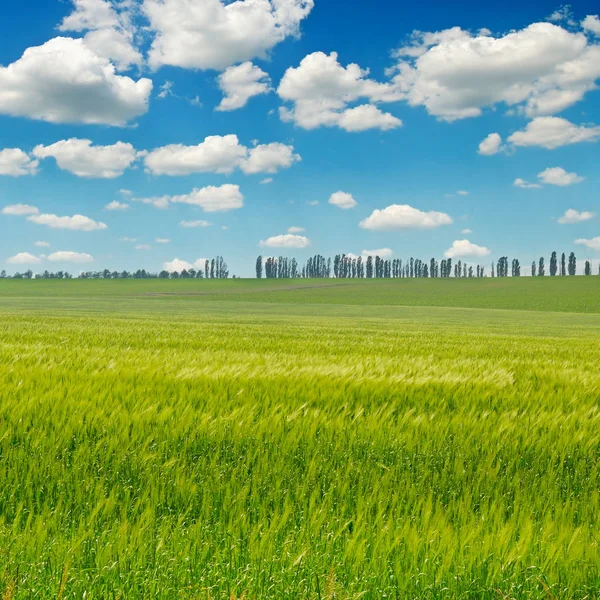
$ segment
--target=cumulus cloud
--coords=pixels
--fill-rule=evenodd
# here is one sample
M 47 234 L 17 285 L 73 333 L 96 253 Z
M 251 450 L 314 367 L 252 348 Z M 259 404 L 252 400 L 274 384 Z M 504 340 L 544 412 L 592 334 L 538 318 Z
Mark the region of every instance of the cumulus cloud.
M 239 65 L 227 68 L 218 78 L 218 84 L 224 95 L 224 97 L 216 110 L 221 111 L 231 111 L 244 107 L 250 98 L 259 95 L 268 93 L 270 90 L 270 80 L 268 74 L 251 62 L 247 61 Z
M 293 227 L 289 227 L 287 231 L 290 234 L 296 234 L 303 233 L 305 232 L 305 228 L 301 227 L 291 226 Z
M 341 191 L 337 191 L 330 196 L 329 200 L 329 204 L 333 205 L 345 210 L 350 209 L 354 207 L 358 204 L 351 194 Z
M 600 126 L 578 126 L 563 118 L 555 117 L 538 117 L 528 123 L 525 129 L 514 133 L 507 140 L 516 147 L 538 146 L 548 149 L 554 149 L 563 146 L 577 143 L 597 141 L 600 137 Z
M 155 242 L 161 244 L 166 244 L 170 243 L 170 239 L 166 238 L 157 238 L 156 237 Z
M 79 264 L 94 262 L 94 258 L 89 254 L 85 253 L 81 253 L 70 251 L 58 251 L 51 254 L 47 257 L 49 261 L 56 262 L 67 262 Z
M 466 229 L 462 229 L 460 233 L 463 234 L 471 234 L 474 232 L 469 228 L 464 228 Z
M 208 227 L 212 225 L 213 224 L 208 221 L 204 220 L 196 220 L 190 221 L 182 220 L 180 223 L 181 226 L 185 228 L 203 228 Z
M 17 265 L 36 265 L 42 262 L 40 258 L 27 252 L 23 252 L 15 255 L 6 259 L 6 264 Z
M 362 257 L 374 256 L 378 256 L 381 258 L 386 259 L 392 256 L 393 252 L 390 248 L 380 248 L 382 249 L 368 250 L 362 250 Z
M 371 129 L 388 130 L 402 126 L 402 121 L 390 114 L 381 112 L 374 104 L 381 102 L 392 102 L 401 99 L 402 95 L 390 84 L 380 83 L 368 78 L 368 70 L 361 69 L 357 64 L 349 64 L 346 68 L 338 62 L 338 55 L 334 52 L 328 55 L 322 52 L 315 52 L 306 56 L 296 68 L 288 68 L 281 81 L 277 91 L 281 99 L 292 104 L 292 108 L 282 107 L 279 111 L 283 121 L 292 122 L 305 129 L 312 129 L 322 126 L 335 126 L 353 132 Z M 351 108 L 347 105 L 366 98 L 370 103 Z
M 516 178 L 513 184 L 513 185 L 520 188 L 525 189 L 539 189 L 543 186 L 539 185 L 541 184 L 528 182 L 521 178 Z
M 243 207 L 243 197 L 238 185 L 229 184 L 225 184 L 219 187 L 213 186 L 208 186 L 200 189 L 196 188 L 188 194 L 150 198 L 134 199 L 137 202 L 154 205 L 156 208 L 165 209 L 171 204 L 186 204 L 196 206 L 201 208 L 206 212 L 224 212 L 241 208 Z
M 445 251 L 445 256 L 449 258 L 472 257 L 483 257 L 489 255 L 491 251 L 486 247 L 476 245 L 465 239 L 461 240 L 455 240 L 450 248 Z
M 294 153 L 294 147 L 278 143 L 269 143 L 271 144 L 258 145 L 250 150 L 247 159 L 242 162 L 241 167 L 245 174 L 268 173 L 275 173 L 279 170 L 291 167 L 295 162 L 299 162 L 301 158 L 299 154 Z
M 538 177 L 543 183 L 562 187 L 571 185 L 582 182 L 585 179 L 574 172 L 568 172 L 564 169 L 560 167 L 551 167 L 553 168 L 548 168 L 538 174 Z
M 502 149 L 502 140 L 501 136 L 497 133 L 491 133 L 479 144 L 478 153 L 481 155 L 488 156 L 496 154 Z
M 35 215 L 39 213 L 39 209 L 33 206 L 24 204 L 16 204 L 10 205 L 4 207 L 1 212 L 6 215 L 21 216 L 31 215 Z
M 169 272 L 175 272 L 179 273 L 184 270 L 188 271 L 193 268 L 201 269 L 205 270 L 205 264 L 208 259 L 202 258 L 198 258 L 193 264 L 184 260 L 178 259 L 180 258 L 176 258 L 171 261 L 165 262 L 163 265 L 163 269 Z
M 210 172 L 228 174 L 239 168 L 248 174 L 264 172 L 269 173 L 275 173 L 280 169 L 287 168 L 302 158 L 294 152 L 294 148 L 280 143 L 275 143 L 260 145 L 250 149 L 239 143 L 238 137 L 233 134 L 222 136 L 209 136 L 201 143 L 195 146 L 171 145 L 159 148 L 147 154 L 145 162 L 147 168 L 153 175 L 186 175 L 202 172 Z
M 399 61 L 395 68 L 396 74 L 391 82 L 403 93 L 411 106 L 424 106 L 430 114 L 447 121 L 479 116 L 484 108 L 502 104 L 513 107 L 529 116 L 546 115 L 558 112 L 580 101 L 588 91 L 595 89 L 600 72 L 600 46 L 589 42 L 584 33 L 570 31 L 558 25 L 544 22 L 534 23 L 523 29 L 494 37 L 488 30 L 473 34 L 458 28 L 432 33 L 414 32 L 412 44 L 395 52 Z
M 50 244 L 48 242 L 42 241 L 36 241 L 34 244 L 34 246 L 39 247 L 46 248 L 50 247 Z
M 273 178 L 271 177 L 267 177 L 269 178 L 265 178 L 259 182 L 261 183 L 259 184 L 264 185 L 269 184 L 273 182 Z
M 20 59 L 6 67 L 0 67 L 0 114 L 24 117 L 56 123 L 79 123 L 121 126 L 147 112 L 149 97 L 152 90 L 152 81 L 146 78 L 135 81 L 129 77 L 117 75 L 115 68 L 107 58 L 99 56 L 80 39 L 57 37 L 40 46 L 28 48 Z
M 313 0 L 240 0 L 233 2 L 222 0 L 208 0 L 201 2 L 194 0 L 143 0 L 142 8 L 155 35 L 149 54 L 149 63 L 152 68 L 168 65 L 194 69 L 209 69 L 222 70 L 234 64 L 250 60 L 255 57 L 265 58 L 273 47 L 288 37 L 298 35 L 301 21 L 308 16 L 313 7 Z
M 434 211 L 425 212 L 407 205 L 401 205 L 393 204 L 382 210 L 376 210 L 367 218 L 360 222 L 360 227 L 365 229 L 376 230 L 417 229 L 431 229 L 454 223 L 452 219 L 448 214 Z
M 107 225 L 101 222 L 97 222 L 90 218 L 82 215 L 77 214 L 73 216 L 58 216 L 54 214 L 34 214 L 26 218 L 29 221 L 55 229 L 75 230 L 88 232 L 107 229 Z
M 116 200 L 109 203 L 105 206 L 105 210 L 112 211 L 124 211 L 129 209 L 130 208 L 130 204 L 120 202 Z
M 27 153 L 20 149 L 16 148 L 7 148 L 0 151 L 0 175 L 16 177 L 27 175 L 35 175 L 37 172 L 39 161 L 32 159 Z
M 73 0 L 75 10 L 63 20 L 59 27 L 60 31 L 87 32 L 83 39 L 84 44 L 98 55 L 114 62 L 121 71 L 136 65 L 141 65 L 143 59 L 140 53 L 134 46 L 134 38 L 135 30 L 131 23 L 128 12 L 129 3 L 125 2 L 113 5 L 108 0 Z M 116 10 L 117 6 L 121 10 Z
M 61 169 L 83 178 L 115 178 L 121 176 L 126 169 L 136 160 L 138 154 L 132 145 L 128 143 L 118 142 L 114 145 L 102 146 L 93 146 L 91 140 L 72 138 L 67 140 L 62 140 L 48 146 L 39 145 L 34 148 L 33 153 L 37 158 L 42 159 L 53 157 Z
M 578 211 L 574 209 L 569 209 L 556 221 L 560 224 L 574 224 L 582 222 L 593 219 L 595 217 L 595 213 L 588 211 Z
M 287 234 L 279 235 L 267 238 L 266 240 L 260 240 L 259 246 L 263 247 L 278 248 L 307 248 L 310 244 L 310 239 L 304 236 L 289 233 Z
M 147 154 L 145 161 L 146 166 L 153 175 L 186 175 L 201 172 L 230 173 L 246 158 L 247 148 L 240 144 L 236 134 L 221 136 L 209 136 L 201 143 L 195 146 L 186 146 L 179 144 L 170 145 L 159 148 Z
M 600 37 L 600 18 L 596 15 L 588 15 L 582 22 L 582 26 L 585 30 L 590 32 Z
M 600 251 L 600 236 L 590 239 L 577 239 L 574 243 L 578 245 L 583 245 L 592 250 L 596 251 Z

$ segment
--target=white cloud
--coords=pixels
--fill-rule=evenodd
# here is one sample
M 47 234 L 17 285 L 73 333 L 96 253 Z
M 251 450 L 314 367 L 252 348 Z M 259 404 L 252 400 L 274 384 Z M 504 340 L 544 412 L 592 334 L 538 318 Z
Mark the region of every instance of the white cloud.
M 48 146 L 39 145 L 34 148 L 33 153 L 39 160 L 51 157 L 55 158 L 59 168 L 83 178 L 115 178 L 121 176 L 126 169 L 136 160 L 137 152 L 131 144 L 121 142 L 108 146 L 93 146 L 90 140 L 74 138 L 60 141 Z
M 201 143 L 195 146 L 186 146 L 179 144 L 165 146 L 152 151 L 145 157 L 145 165 L 153 175 L 185 175 L 202 172 L 231 173 L 246 158 L 247 148 L 240 144 L 236 135 L 231 134 L 223 136 L 209 136 Z
M 460 196 L 468 196 L 469 194 L 469 192 L 465 190 L 457 190 L 456 194 Z
M 291 167 L 295 162 L 299 162 L 301 159 L 300 155 L 294 153 L 294 147 L 278 143 L 269 143 L 271 144 L 258 145 L 249 151 L 248 159 L 243 161 L 241 167 L 245 174 L 266 173 L 275 173 L 279 170 Z
M 573 209 L 569 209 L 557 220 L 559 224 L 573 224 L 583 222 L 591 219 L 595 217 L 595 213 L 588 211 L 578 211 Z
M 307 248 L 310 244 L 310 239 L 304 236 L 292 234 L 284 234 L 271 237 L 265 240 L 260 240 L 259 246 L 263 247 L 280 248 Z
M 125 196 L 130 197 L 133 195 L 133 192 L 130 190 L 122 188 L 122 189 L 119 190 L 119 193 Z
M 319 204 L 319 202 L 317 201 L 307 201 L 307 205 L 311 206 L 315 206 Z
M 18 265 L 36 265 L 42 262 L 40 258 L 27 252 L 23 252 L 8 258 L 6 261 L 7 264 Z
M 592 250 L 600 251 L 600 236 L 590 239 L 577 239 L 574 243 L 578 245 L 583 245 Z
M 39 209 L 36 207 L 24 204 L 16 204 L 10 205 L 4 207 L 1 212 L 6 215 L 22 216 L 39 214 Z
M 101 222 L 97 222 L 85 216 L 77 214 L 73 216 L 58 216 L 54 214 L 33 214 L 26 219 L 39 225 L 45 225 L 51 228 L 56 229 L 76 230 L 89 232 L 97 230 L 102 230 L 107 229 L 107 225 Z
M 149 63 L 152 68 L 168 65 L 194 69 L 209 69 L 222 70 L 233 64 L 249 60 L 255 57 L 265 58 L 271 48 L 288 37 L 298 35 L 300 22 L 308 16 L 313 6 L 313 0 L 238 0 L 234 2 L 219 0 L 144 0 L 142 8 L 156 34 L 149 52 Z
M 472 33 L 456 28 L 435 33 L 414 32 L 412 47 L 400 49 L 396 54 L 399 59 L 392 84 L 404 93 L 410 105 L 425 107 L 430 114 L 447 121 L 479 116 L 484 108 L 503 103 L 531 116 L 556 113 L 581 100 L 585 93 L 596 88 L 595 82 L 600 76 L 600 46 L 591 44 L 583 33 L 570 31 L 558 25 L 543 22 L 532 24 L 522 30 L 495 37 L 488 32 Z
M 273 178 L 271 176 L 260 181 L 260 184 L 264 185 L 269 184 L 273 182 Z
M 368 250 L 362 250 L 362 257 L 374 256 L 372 257 L 378 256 L 383 259 L 386 259 L 392 256 L 393 252 L 390 248 L 380 248 L 382 249 Z
M 498 153 L 502 148 L 502 140 L 501 136 L 497 133 L 490 133 L 479 145 L 478 154 L 486 156 L 494 155 Z
M 525 189 L 539 189 L 543 186 L 539 185 L 541 184 L 528 182 L 521 178 L 516 178 L 513 184 L 513 185 L 520 188 Z
M 524 130 L 515 132 L 507 140 L 515 146 L 525 147 L 530 146 L 537 146 L 549 149 L 554 149 L 563 146 L 583 142 L 594 142 L 600 138 L 600 126 L 577 126 L 565 119 L 557 117 L 539 117 L 528 123 Z
M 134 35 L 135 31 L 131 24 L 127 10 L 117 12 L 116 7 L 106 0 L 73 0 L 76 10 L 64 19 L 59 27 L 59 31 L 87 32 L 82 42 L 98 55 L 115 62 L 119 69 L 127 69 L 134 65 L 141 65 L 143 59 L 140 53 L 134 46 Z M 123 2 L 119 8 L 128 8 L 129 3 Z
M 208 221 L 204 220 L 196 220 L 190 221 L 182 220 L 180 223 L 181 226 L 185 228 L 203 228 L 208 227 L 212 225 L 213 224 Z
M 302 158 L 294 152 L 294 147 L 278 143 L 259 145 L 250 149 L 240 143 L 236 135 L 230 134 L 223 136 L 209 136 L 201 143 L 196 146 L 171 145 L 159 148 L 149 153 L 145 158 L 146 167 L 153 175 L 186 175 L 202 172 L 210 172 L 228 174 L 240 167 L 247 174 L 251 174 L 263 172 L 274 173 L 283 168 L 287 168 Z
M 163 269 L 169 272 L 177 272 L 179 273 L 184 270 L 188 271 L 193 268 L 198 269 L 204 270 L 206 266 L 206 261 L 210 259 L 202 258 L 198 258 L 193 264 L 184 260 L 176 258 L 172 261 L 166 262 L 163 265 Z
M 123 237 L 119 239 L 121 240 L 120 241 L 126 242 L 133 243 L 137 241 L 137 238 Z
M 53 253 L 48 256 L 48 260 L 55 262 L 68 262 L 80 264 L 93 262 L 94 258 L 89 254 L 85 253 L 81 253 L 70 251 L 58 251 Z
M 296 234 L 303 233 L 305 232 L 305 228 L 301 227 L 291 226 L 293 227 L 289 227 L 287 231 L 290 234 Z
M 243 207 L 243 198 L 238 185 L 226 184 L 219 187 L 214 186 L 210 186 L 199 189 L 194 189 L 191 193 L 186 195 L 172 196 L 169 202 L 188 204 L 201 207 L 206 212 L 224 212 L 238 209 Z
M 200 207 L 206 212 L 224 212 L 241 208 L 244 206 L 243 197 L 238 185 L 229 184 L 225 184 L 219 187 L 213 186 L 208 186 L 200 189 L 196 188 L 188 194 L 150 198 L 134 199 L 135 201 L 153 205 L 158 208 L 165 209 L 171 204 L 186 204 Z
M 596 15 L 588 15 L 582 22 L 582 27 L 586 30 L 596 35 L 600 36 L 600 18 Z
M 7 148 L 0 151 L 0 175 L 17 177 L 27 175 L 36 175 L 39 161 L 33 159 L 26 153 L 22 150 L 17 148 Z
M 402 126 L 402 121 L 390 114 L 381 112 L 374 104 L 381 102 L 392 102 L 401 99 L 402 95 L 389 84 L 380 83 L 367 78 L 369 72 L 360 68 L 357 64 L 350 64 L 344 68 L 338 61 L 338 55 L 334 52 L 328 55 L 322 52 L 315 52 L 306 56 L 297 68 L 288 68 L 282 79 L 277 91 L 279 95 L 284 101 L 292 103 L 292 108 L 281 107 L 280 114 L 282 120 L 292 122 L 305 129 L 312 129 L 322 126 L 337 126 L 349 131 L 363 131 L 367 129 L 387 130 Z M 367 99 L 370 103 L 349 109 L 348 105 L 363 98 Z
M 257 66 L 248 61 L 236 66 L 228 67 L 218 78 L 218 83 L 224 97 L 216 110 L 221 111 L 229 111 L 238 109 L 244 107 L 250 98 L 259 95 L 268 93 L 271 89 L 269 75 Z
M 583 182 L 584 178 L 573 172 L 569 173 L 560 167 L 554 167 L 552 168 L 548 168 L 538 174 L 538 177 L 543 183 L 563 187 Z
M 28 48 L 20 59 L 6 67 L 0 67 L 0 114 L 25 117 L 56 123 L 79 123 L 121 126 L 147 112 L 149 97 L 152 90 L 152 81 L 146 78 L 135 81 L 128 77 L 117 75 L 114 67 L 109 60 L 96 54 L 80 39 L 57 37 L 40 46 Z
M 48 242 L 42 241 L 37 241 L 33 244 L 37 247 L 40 247 L 45 248 L 50 247 L 50 244 Z
M 345 210 L 350 209 L 354 207 L 358 204 L 351 194 L 341 191 L 337 191 L 330 196 L 329 200 L 329 204 L 333 205 Z
M 170 243 L 170 239 L 164 238 L 156 238 L 155 241 L 156 243 L 163 244 L 168 244 Z
M 367 218 L 360 222 L 360 227 L 365 229 L 376 230 L 415 229 L 430 229 L 453 223 L 452 217 L 444 213 L 434 211 L 424 212 L 410 206 L 393 204 L 382 210 L 376 210 Z
M 469 228 L 464 228 L 466 229 L 462 229 L 460 233 L 463 234 L 471 234 L 474 232 Z
M 491 251 L 486 247 L 476 245 L 465 239 L 461 240 L 455 240 L 450 248 L 445 252 L 445 256 L 449 258 L 470 257 L 483 257 L 489 255 Z
M 402 121 L 389 113 L 385 113 L 375 106 L 370 104 L 366 104 L 347 109 L 341 113 L 337 121 L 337 125 L 341 128 L 349 132 L 360 132 L 372 129 L 378 129 L 382 131 L 387 131 L 402 126 Z
M 135 249 L 141 251 L 146 251 L 151 249 L 151 246 L 147 244 L 139 244 L 135 246 Z
M 129 209 L 130 205 L 126 203 L 122 203 L 116 200 L 111 202 L 105 206 L 105 210 L 112 211 L 124 211 Z

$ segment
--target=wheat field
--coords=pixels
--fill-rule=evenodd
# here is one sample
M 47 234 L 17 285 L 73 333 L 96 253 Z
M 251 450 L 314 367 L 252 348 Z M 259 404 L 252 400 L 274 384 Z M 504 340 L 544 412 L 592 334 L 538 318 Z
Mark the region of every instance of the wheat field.
M 403 280 L 378 289 L 369 305 L 368 290 L 328 289 L 267 289 L 268 283 L 222 283 L 210 290 L 204 282 L 170 282 L 171 289 L 152 289 L 144 282 L 85 282 L 3 284 L 0 290 L 0 595 L 4 599 L 248 599 L 597 598 L 600 594 L 600 320 L 597 278 L 591 278 L 570 307 L 565 283 L 544 283 L 536 310 L 488 308 L 489 290 L 482 308 L 473 307 L 473 295 L 462 292 L 468 307 L 455 306 L 462 281 L 446 283 L 450 306 L 401 306 L 417 293 Z

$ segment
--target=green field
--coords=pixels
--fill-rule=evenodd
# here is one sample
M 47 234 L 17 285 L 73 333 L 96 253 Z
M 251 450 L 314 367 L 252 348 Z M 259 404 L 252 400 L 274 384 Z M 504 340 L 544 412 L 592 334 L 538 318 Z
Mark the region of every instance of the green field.
M 450 280 L 110 281 L 0 281 L 0 598 L 12 599 L 301 599 L 600 598 L 600 277 Z

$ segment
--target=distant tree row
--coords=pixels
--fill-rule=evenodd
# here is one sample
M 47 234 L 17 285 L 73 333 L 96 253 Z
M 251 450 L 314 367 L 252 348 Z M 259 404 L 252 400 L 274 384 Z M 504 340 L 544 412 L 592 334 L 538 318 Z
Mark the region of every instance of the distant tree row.
M 436 278 L 450 278 L 454 272 L 454 277 L 485 277 L 485 267 L 481 265 L 474 267 L 460 261 L 454 264 L 454 271 L 452 258 L 445 259 L 440 262 L 433 258 L 429 261 L 411 258 L 405 262 L 401 259 L 384 259 L 378 256 L 356 257 L 338 253 L 333 259 L 317 255 L 310 257 L 304 265 L 300 267 L 294 258 L 290 259 L 283 257 L 266 257 L 258 256 L 256 260 L 256 278 L 279 278 Z
M 404 262 L 400 259 L 383 259 L 378 256 L 353 256 L 338 254 L 332 259 L 317 255 L 310 258 L 301 268 L 295 259 L 258 256 L 256 260 L 256 277 L 277 278 L 447 278 L 477 278 L 486 277 L 485 267 L 481 265 L 469 265 L 459 259 L 455 264 L 451 258 L 444 259 L 439 262 L 434 258 L 427 262 L 412 257 Z M 550 275 L 576 275 L 577 262 L 575 254 L 571 252 L 567 260 L 566 253 L 562 253 L 559 272 L 557 252 L 552 252 L 549 265 Z M 506 256 L 491 264 L 491 277 L 509 277 L 509 260 Z M 542 276 L 546 274 L 544 257 L 540 257 L 539 261 L 533 261 L 531 275 Z M 521 277 L 521 265 L 519 259 L 513 259 L 510 264 L 510 277 Z M 589 259 L 585 264 L 584 275 L 592 275 L 592 268 Z
M 80 273 L 76 278 L 83 279 L 202 279 L 229 279 L 229 272 L 227 264 L 221 255 L 213 259 L 204 261 L 204 270 L 192 268 L 178 272 L 163 270 L 158 273 L 149 272 L 144 269 L 133 271 L 113 271 L 106 269 L 99 271 L 88 271 Z M 73 275 L 64 271 L 53 273 L 46 270 L 42 273 L 34 274 L 30 269 L 24 273 L 16 273 L 10 277 L 3 269 L 0 273 L 0 279 L 8 278 L 17 279 L 72 279 Z

